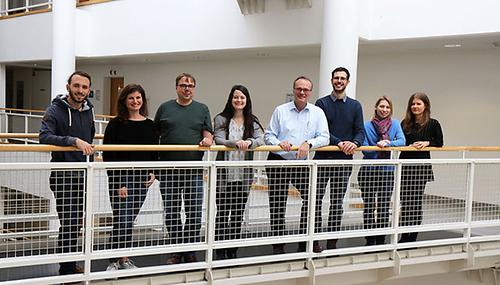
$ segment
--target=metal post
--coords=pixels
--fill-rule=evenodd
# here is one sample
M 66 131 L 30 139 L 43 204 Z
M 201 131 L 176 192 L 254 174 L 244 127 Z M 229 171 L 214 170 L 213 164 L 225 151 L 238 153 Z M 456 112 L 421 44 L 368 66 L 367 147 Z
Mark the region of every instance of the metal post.
M 84 277 L 86 280 L 91 272 L 92 251 L 93 223 L 92 215 L 93 197 L 94 177 L 95 173 L 94 168 L 90 162 L 87 166 L 87 176 L 85 180 L 85 193 L 84 197 L 86 198 L 84 201 L 85 210 L 84 217 L 84 236 L 83 234 L 84 254 L 85 257 L 84 262 Z M 87 163 L 89 160 L 89 156 L 87 156 Z
M 308 239 L 307 252 L 311 255 L 313 251 L 313 245 L 315 229 L 316 202 L 317 186 L 317 170 L 318 168 L 317 163 L 313 163 L 310 169 L 310 179 L 309 183 L 310 187 L 309 196 L 309 214 L 307 218 L 307 223 L 308 227 L 307 231 L 308 235 Z M 299 228 L 300 226 L 300 219 L 299 221 Z
M 207 244 L 208 246 L 206 254 L 206 260 L 208 264 L 208 268 L 212 268 L 213 258 L 213 245 L 215 238 L 215 230 L 216 208 L 216 202 L 217 168 L 215 164 L 216 163 L 212 163 L 209 169 L 209 196 L 207 212 L 208 212 L 207 223 L 207 231 L 206 229 L 207 237 Z
M 465 221 L 467 225 L 467 228 L 465 232 L 464 230 L 464 236 L 467 240 L 467 244 L 466 245 L 470 244 L 472 221 L 472 215 L 473 205 L 474 193 L 473 191 L 474 187 L 475 165 L 476 165 L 474 161 L 472 161 L 468 164 L 469 168 L 467 182 L 467 192 L 465 214 Z
M 393 216 L 392 223 L 393 223 L 392 227 L 397 230 L 391 236 L 391 243 L 392 245 L 396 245 L 398 241 L 398 235 L 399 231 L 396 229 L 399 229 L 399 222 L 400 208 L 401 210 L 400 203 L 401 182 L 402 168 L 402 163 L 398 162 L 396 166 L 394 178 L 394 199 L 392 207 L 392 218 Z

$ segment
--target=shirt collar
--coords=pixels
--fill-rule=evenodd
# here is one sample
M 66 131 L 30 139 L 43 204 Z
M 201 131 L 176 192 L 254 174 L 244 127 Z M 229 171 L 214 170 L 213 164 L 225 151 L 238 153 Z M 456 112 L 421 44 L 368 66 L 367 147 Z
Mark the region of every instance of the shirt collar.
M 295 101 L 291 101 L 290 104 L 289 109 L 292 110 L 297 111 L 295 112 L 300 112 L 296 107 L 295 103 L 293 102 Z M 308 102 L 305 107 L 302 111 L 308 110 L 309 111 L 311 103 Z
M 330 95 L 333 101 L 334 102 L 338 100 L 333 91 L 332 92 Z M 345 94 L 345 95 L 342 99 L 343 102 L 345 103 L 347 99 L 347 94 Z

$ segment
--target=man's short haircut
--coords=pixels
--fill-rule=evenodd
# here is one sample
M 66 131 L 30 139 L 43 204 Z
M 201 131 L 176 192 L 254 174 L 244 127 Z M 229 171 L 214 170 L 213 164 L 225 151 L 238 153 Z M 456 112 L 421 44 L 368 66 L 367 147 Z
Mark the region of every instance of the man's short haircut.
M 72 77 L 76 75 L 84 77 L 88 79 L 89 81 L 89 88 L 91 85 L 91 78 L 89 74 L 85 72 L 81 71 L 74 71 L 69 77 L 67 81 L 68 85 L 72 85 L 71 84 Z
M 312 80 L 305 76 L 302 75 L 298 77 L 293 81 L 293 89 L 295 89 L 295 84 L 297 81 L 302 79 L 307 81 L 310 82 L 311 86 L 311 92 L 313 88 L 313 84 Z
M 185 77 L 191 79 L 193 82 L 195 86 L 196 84 L 196 80 L 193 75 L 192 75 L 188 73 L 182 73 L 177 76 L 175 81 L 176 85 L 177 86 L 180 80 Z
M 346 69 L 348 68 L 342 67 L 338 67 L 334 69 L 331 74 L 331 78 L 333 79 L 335 73 L 338 72 L 345 72 L 347 76 L 347 80 L 349 80 L 350 76 L 350 74 L 348 70 Z

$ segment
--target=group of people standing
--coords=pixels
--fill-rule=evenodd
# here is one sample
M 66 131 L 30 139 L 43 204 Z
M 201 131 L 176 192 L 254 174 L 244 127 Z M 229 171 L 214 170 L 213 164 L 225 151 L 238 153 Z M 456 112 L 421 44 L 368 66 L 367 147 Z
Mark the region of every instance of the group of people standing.
M 214 117 L 214 129 L 207 105 L 193 100 L 197 81 L 191 74 L 181 73 L 175 80 L 177 98 L 160 104 L 153 121 L 149 119 L 145 90 L 138 84 L 129 84 L 123 88 L 118 99 L 118 115 L 110 121 L 105 131 L 104 144 L 130 144 L 149 145 L 154 144 L 210 146 L 214 143 L 236 148 L 235 151 L 219 152 L 217 159 L 234 161 L 251 160 L 254 152 L 246 151 L 265 144 L 279 146 L 281 151 L 269 152 L 268 160 L 274 161 L 307 159 L 310 151 L 328 145 L 338 146 L 341 151 L 317 151 L 313 159 L 352 159 L 355 149 L 363 145 L 375 145 L 381 147 L 410 145 L 419 149 L 427 146 L 443 146 L 442 132 L 438 121 L 430 118 L 430 101 L 424 93 L 416 93 L 410 97 L 405 117 L 401 123 L 392 117 L 392 101 L 386 96 L 377 99 L 373 118 L 364 124 L 361 104 L 345 95 L 350 75 L 347 69 L 340 67 L 332 71 L 332 93 L 317 100 L 315 105 L 308 102 L 313 90 L 313 82 L 303 75 L 293 81 L 294 100 L 276 107 L 266 130 L 253 113 L 250 94 L 246 86 L 236 85 L 232 87 L 223 111 Z M 113 210 L 113 229 L 110 236 L 109 248 L 124 248 L 132 246 L 132 231 L 133 223 L 145 199 L 148 187 L 158 179 L 164 202 L 166 227 L 170 244 L 201 242 L 202 238 L 200 234 L 203 197 L 203 169 L 182 166 L 168 169 L 108 169 L 110 202 Z M 95 134 L 93 107 L 88 99 L 91 83 L 91 77 L 85 72 L 77 71 L 70 75 L 66 86 L 68 94 L 57 96 L 47 110 L 41 124 L 40 143 L 78 147 L 82 152 L 52 152 L 52 162 L 86 161 L 86 156 L 93 154 L 92 142 Z M 218 167 L 217 179 L 215 240 L 240 239 L 244 210 L 253 176 L 252 167 Z M 50 186 L 55 196 L 60 221 L 59 248 L 61 252 L 78 252 L 77 240 L 82 219 L 85 178 L 84 170 L 66 171 L 53 169 L 50 179 Z M 270 164 L 265 168 L 268 179 L 271 231 L 272 236 L 286 235 L 285 218 L 286 204 L 290 182 L 300 192 L 303 202 L 298 233 L 306 233 L 308 213 L 310 180 L 308 167 Z M 364 200 L 364 228 L 383 228 L 389 226 L 389 205 L 394 185 L 394 167 L 385 165 L 361 167 L 358 177 Z M 342 202 L 352 170 L 352 165 L 346 164 L 327 165 L 322 163 L 318 168 L 315 231 L 322 231 L 321 204 L 327 183 L 330 183 L 330 206 L 326 231 L 340 231 L 342 212 Z M 419 225 L 422 220 L 422 200 L 426 182 L 433 180 L 432 167 L 428 164 L 417 164 L 403 167 L 401 183 L 401 225 Z M 103 161 L 196 161 L 202 159 L 203 152 L 195 151 L 158 152 L 154 151 L 104 151 Z M 194 251 L 173 254 L 167 259 L 168 264 L 198 261 Z M 127 256 L 111 259 L 107 270 L 136 268 L 134 264 Z M 237 248 L 216 249 L 216 259 L 237 258 Z M 60 274 L 79 273 L 82 269 L 74 262 L 63 262 L 60 267 Z M 431 158 L 428 151 L 402 152 L 400 158 Z M 364 159 L 387 159 L 389 151 L 364 152 Z M 385 243 L 383 236 L 367 237 L 367 245 Z M 418 233 L 406 233 L 401 238 L 402 242 L 415 241 Z M 273 254 L 285 253 L 284 244 L 274 243 Z M 337 239 L 330 239 L 325 246 L 329 249 L 336 248 Z M 314 252 L 321 252 L 324 248 L 316 240 L 313 245 Z M 298 244 L 298 251 L 306 251 L 306 242 Z M 185 221 L 180 220 L 182 204 L 184 204 Z M 298 151 L 292 151 L 292 146 L 298 146 Z

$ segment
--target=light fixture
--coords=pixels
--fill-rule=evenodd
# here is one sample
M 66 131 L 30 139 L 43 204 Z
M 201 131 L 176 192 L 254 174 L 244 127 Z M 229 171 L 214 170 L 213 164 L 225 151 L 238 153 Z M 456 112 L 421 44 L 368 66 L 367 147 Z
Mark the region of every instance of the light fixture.
M 459 44 L 445 44 L 444 47 L 447 48 L 459 48 L 463 45 Z

